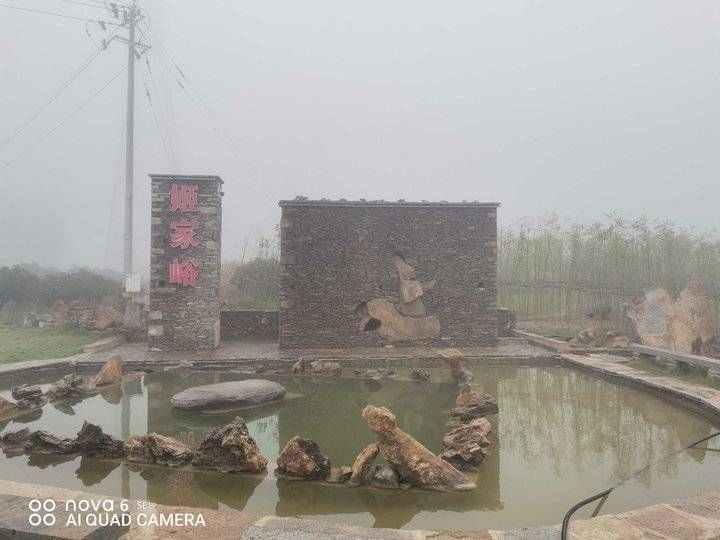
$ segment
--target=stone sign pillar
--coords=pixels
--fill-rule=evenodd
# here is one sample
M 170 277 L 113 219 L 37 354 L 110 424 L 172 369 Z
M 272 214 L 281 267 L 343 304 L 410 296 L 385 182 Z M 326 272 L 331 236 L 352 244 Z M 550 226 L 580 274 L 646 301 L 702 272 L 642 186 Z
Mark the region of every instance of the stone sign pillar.
M 148 342 L 151 350 L 206 350 L 216 348 L 220 340 L 220 300 L 219 296 L 221 251 L 221 178 L 213 176 L 150 175 L 152 183 L 150 307 L 148 318 Z

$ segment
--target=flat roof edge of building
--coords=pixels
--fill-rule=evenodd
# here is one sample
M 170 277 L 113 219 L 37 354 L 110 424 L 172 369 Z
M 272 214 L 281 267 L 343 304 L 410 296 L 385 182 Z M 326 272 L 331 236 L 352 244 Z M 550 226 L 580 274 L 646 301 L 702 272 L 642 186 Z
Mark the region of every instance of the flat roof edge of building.
M 218 179 L 221 183 L 225 183 L 219 175 L 197 175 L 175 174 L 158 174 L 152 173 L 147 175 L 152 179 L 158 178 L 162 179 L 183 180 L 213 180 Z
M 361 200 L 356 201 L 346 200 L 321 200 L 299 199 L 291 200 L 279 200 L 279 207 L 304 206 L 335 206 L 358 207 L 498 207 L 502 204 L 498 202 L 463 201 L 461 202 L 437 201 L 407 201 Z

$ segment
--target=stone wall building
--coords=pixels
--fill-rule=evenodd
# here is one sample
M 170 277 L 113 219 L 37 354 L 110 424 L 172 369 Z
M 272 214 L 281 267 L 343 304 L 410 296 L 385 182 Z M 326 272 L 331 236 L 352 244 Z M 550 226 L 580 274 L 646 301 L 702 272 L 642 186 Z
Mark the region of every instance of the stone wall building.
M 220 300 L 219 296 L 221 249 L 221 190 L 222 180 L 216 176 L 150 175 L 152 181 L 150 294 L 148 320 L 148 344 L 152 350 L 195 350 L 212 349 L 218 346 L 220 338 Z
M 281 241 L 280 346 L 284 348 L 373 346 L 389 344 L 436 344 L 446 346 L 493 345 L 497 342 L 496 283 L 497 236 L 497 203 L 391 202 L 314 201 L 298 198 L 282 202 Z

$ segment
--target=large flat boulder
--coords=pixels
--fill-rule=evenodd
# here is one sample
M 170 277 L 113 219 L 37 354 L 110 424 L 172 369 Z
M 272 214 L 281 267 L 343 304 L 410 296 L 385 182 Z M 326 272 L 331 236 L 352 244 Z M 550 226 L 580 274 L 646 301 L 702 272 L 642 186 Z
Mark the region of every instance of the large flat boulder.
M 284 398 L 287 390 L 277 382 L 259 379 L 251 379 L 240 381 L 232 381 L 189 388 L 173 396 L 171 402 L 173 407 L 185 410 L 229 410 L 245 408 L 278 401 Z

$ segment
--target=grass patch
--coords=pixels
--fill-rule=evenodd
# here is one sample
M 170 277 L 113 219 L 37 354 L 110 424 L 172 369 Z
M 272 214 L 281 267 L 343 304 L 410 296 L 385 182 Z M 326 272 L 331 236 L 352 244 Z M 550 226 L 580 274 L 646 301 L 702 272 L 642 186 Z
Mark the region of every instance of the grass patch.
M 62 358 L 79 353 L 84 346 L 113 334 L 107 332 L 89 331 L 70 327 L 48 328 L 31 328 L 0 326 L 0 364 L 9 363 L 26 360 Z

